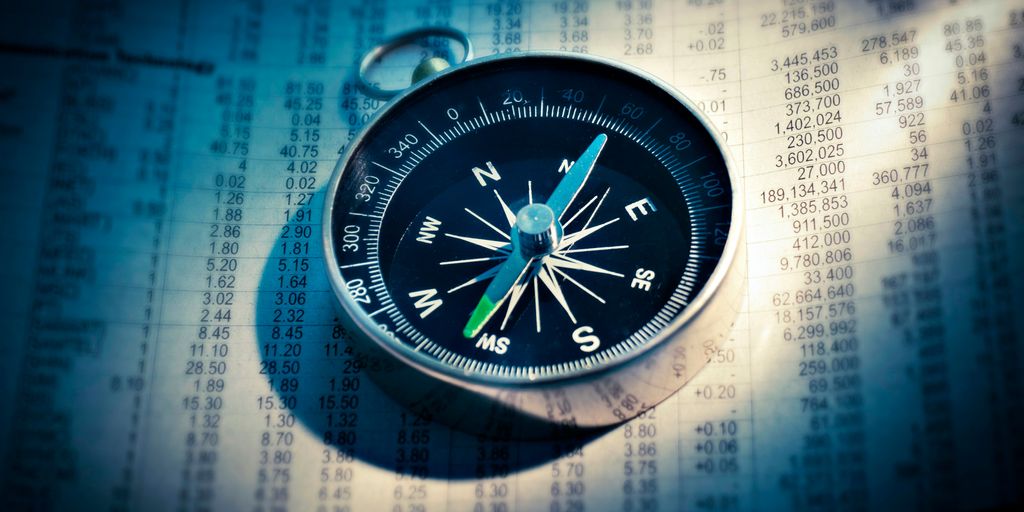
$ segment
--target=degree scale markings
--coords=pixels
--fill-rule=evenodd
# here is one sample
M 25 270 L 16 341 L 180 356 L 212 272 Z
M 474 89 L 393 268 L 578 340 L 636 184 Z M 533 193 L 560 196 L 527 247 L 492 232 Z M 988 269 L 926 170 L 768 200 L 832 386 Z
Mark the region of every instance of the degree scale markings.
M 703 197 L 686 193 L 698 188 L 691 175 L 682 171 L 705 159 L 705 154 L 682 166 L 673 153 L 670 146 L 656 141 L 649 133 L 660 123 L 661 118 L 642 133 L 625 119 L 617 119 L 601 112 L 608 96 L 604 96 L 595 111 L 571 106 L 569 108 L 514 106 L 490 114 L 478 97 L 481 114 L 467 121 L 456 122 L 452 127 L 437 135 L 421 122 L 417 123 L 435 139 L 409 155 L 399 167 L 404 173 L 375 162 L 370 163 L 391 173 L 398 178 L 395 186 L 378 197 L 376 212 L 380 216 L 364 215 L 371 218 L 378 229 L 390 201 L 398 187 L 415 167 L 432 153 L 449 142 L 486 126 L 519 118 L 567 118 L 606 128 L 634 142 L 654 156 L 674 177 L 683 190 L 688 210 L 696 212 L 703 203 Z M 675 314 L 686 300 L 677 298 L 681 293 L 688 296 L 692 293 L 694 284 L 688 275 L 676 288 L 671 300 L 645 325 L 622 342 L 580 359 L 550 367 L 531 367 L 525 370 L 533 375 L 545 376 L 554 371 L 579 370 L 600 362 L 605 362 L 642 342 L 645 337 L 664 327 L 664 314 Z M 425 337 L 405 321 L 397 307 L 392 304 L 373 313 L 385 312 L 401 331 L 411 331 L 411 337 L 417 338 L 416 351 L 423 349 L 445 361 L 455 355 Z M 455 366 L 465 371 L 491 367 L 491 373 L 508 374 L 508 368 L 487 364 L 457 356 Z M 391 301 L 390 292 L 383 284 L 383 278 L 379 271 L 371 273 L 372 288 L 382 300 Z M 604 299 L 563 272 L 556 266 L 552 271 L 599 302 L 605 303 Z M 514 216 L 495 188 L 494 192 L 510 224 L 514 224 Z M 691 244 L 699 242 L 698 237 L 707 234 L 694 223 L 691 233 Z M 566 257 L 559 266 L 576 268 L 586 265 Z M 625 277 L 620 274 L 586 266 L 587 270 Z M 501 252 L 509 249 L 490 244 L 487 248 Z M 512 373 L 521 374 L 524 368 L 516 368 Z M 704 259 L 717 259 L 701 255 L 692 255 Z M 375 232 L 373 243 L 377 243 Z M 540 329 L 539 317 L 536 321 Z
M 370 260 L 365 262 L 343 265 L 338 268 L 344 269 L 365 266 L 377 264 L 375 260 Z
M 375 161 L 371 161 L 371 165 L 372 164 L 383 169 L 388 171 L 398 176 L 403 179 L 407 176 L 407 172 L 406 174 L 401 173 L 381 164 Z
M 606 116 L 602 115 L 597 115 L 595 111 L 592 115 L 592 117 L 598 125 L 604 126 L 638 143 L 640 142 L 635 136 L 636 129 L 628 126 L 625 120 L 619 120 L 622 122 L 614 123 Z M 479 117 L 466 124 L 457 123 L 455 127 L 445 132 L 442 134 L 450 139 L 448 140 L 453 140 L 460 136 L 476 130 L 477 128 L 489 123 L 472 123 L 472 121 L 478 121 Z M 655 331 L 650 328 L 654 327 L 655 329 L 659 329 L 664 326 L 658 317 L 664 313 L 665 308 L 663 308 L 661 312 L 660 310 L 651 321 L 637 332 L 630 336 L 629 340 L 633 340 L 639 333 L 649 333 L 653 334 Z M 591 363 L 591 358 L 595 358 L 601 361 L 607 360 L 609 351 L 618 354 L 621 350 L 620 345 L 616 345 L 607 350 L 594 354 L 582 361 L 582 364 L 589 367 Z M 563 262 L 571 266 L 569 268 L 585 269 L 591 271 L 610 274 L 619 277 L 625 277 L 621 274 L 619 274 L 583 264 L 577 260 Z M 663 144 L 657 153 L 652 152 L 658 159 L 664 162 L 664 156 L 670 148 Z M 408 323 L 404 321 L 404 318 L 395 318 L 395 316 L 401 316 L 396 308 L 388 312 L 395 322 L 402 321 L 403 325 Z M 531 112 L 523 108 L 520 117 L 538 117 L 535 112 Z M 461 364 L 455 365 L 467 371 L 468 368 L 463 360 L 467 361 L 461 355 L 456 358 Z M 410 172 L 415 166 L 417 164 L 428 156 L 430 152 L 424 152 L 413 165 L 409 167 Z M 574 369 L 578 369 L 582 366 L 580 361 L 574 361 L 568 364 Z M 507 213 L 511 213 L 506 206 L 497 191 L 496 189 L 495 193 Z M 428 340 L 425 340 L 418 344 L 416 350 L 418 350 L 428 343 L 433 346 L 434 344 Z M 582 286 L 577 281 L 574 284 L 583 288 L 590 294 L 603 303 L 604 301 Z M 652 144 L 649 146 L 650 141 L 644 141 L 645 143 L 640 145 L 650 151 Z M 599 228 L 611 223 L 619 219 L 615 219 L 602 225 L 596 226 Z M 703 156 L 685 167 L 687 167 L 703 159 Z M 444 348 L 438 347 L 441 352 L 448 352 Z M 470 281 L 476 282 L 482 275 Z M 467 282 L 457 288 L 471 284 Z M 509 111 L 516 113 L 514 107 Z M 471 126 L 470 130 L 465 128 L 466 125 Z M 389 293 L 386 288 L 382 291 L 385 293 Z M 602 98 L 602 106 L 604 102 L 606 98 Z M 565 274 L 558 269 L 556 267 L 555 270 L 559 270 L 559 273 Z M 511 221 L 514 225 L 514 216 Z M 547 370 L 540 373 L 546 374 Z M 410 329 L 415 330 L 414 328 L 409 327 Z M 549 116 L 553 118 L 557 116 Z M 592 213 L 591 219 L 594 217 Z M 695 231 L 692 235 L 696 235 Z M 596 214 L 596 209 L 593 213 Z M 604 193 L 607 195 L 608 191 Z M 454 235 L 449 235 L 454 237 Z M 631 344 L 632 346 L 635 342 Z
M 417 121 L 418 124 L 436 141 L 440 142 L 440 141 L 436 135 L 421 121 Z

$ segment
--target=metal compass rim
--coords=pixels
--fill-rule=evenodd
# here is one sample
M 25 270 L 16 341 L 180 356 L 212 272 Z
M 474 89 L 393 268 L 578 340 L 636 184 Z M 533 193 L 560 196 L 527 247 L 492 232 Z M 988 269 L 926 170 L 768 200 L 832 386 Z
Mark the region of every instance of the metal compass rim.
M 694 102 L 666 82 L 648 72 L 612 59 L 564 51 L 526 51 L 518 53 L 493 55 L 476 59 L 448 68 L 407 88 L 378 110 L 350 143 L 342 157 L 337 162 L 323 200 L 322 235 L 325 261 L 332 290 L 346 317 L 359 330 L 358 334 L 371 340 L 373 344 L 405 364 L 430 376 L 460 387 L 482 387 L 486 389 L 510 389 L 567 383 L 623 369 L 639 358 L 666 345 L 669 338 L 686 335 L 686 329 L 705 309 L 717 291 L 722 288 L 733 267 L 744 264 L 738 261 L 744 231 L 742 189 L 737 168 L 726 143 L 707 115 L 696 108 Z M 709 135 L 723 159 L 730 182 L 731 202 L 730 227 L 722 254 L 713 271 L 689 304 L 667 326 L 641 346 L 607 364 L 597 365 L 568 373 L 559 373 L 528 378 L 467 372 L 449 366 L 416 351 L 404 343 L 389 342 L 378 327 L 350 297 L 337 262 L 333 237 L 333 215 L 336 195 L 349 163 L 367 135 L 408 97 L 450 75 L 509 59 L 558 59 L 581 60 L 618 69 L 645 81 L 669 95 L 694 116 Z

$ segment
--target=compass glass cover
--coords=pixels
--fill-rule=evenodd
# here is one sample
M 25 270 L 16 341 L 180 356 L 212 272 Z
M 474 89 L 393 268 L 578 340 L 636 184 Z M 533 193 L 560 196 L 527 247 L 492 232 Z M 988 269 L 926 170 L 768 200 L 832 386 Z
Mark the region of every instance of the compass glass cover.
M 601 61 L 548 55 L 485 60 L 439 76 L 391 104 L 356 141 L 343 165 L 330 213 L 330 263 L 338 268 L 345 310 L 364 332 L 409 361 L 465 378 L 520 381 L 566 377 L 612 364 L 674 327 L 709 280 L 723 254 L 732 215 L 732 186 L 721 149 L 706 127 L 676 96 L 643 76 Z

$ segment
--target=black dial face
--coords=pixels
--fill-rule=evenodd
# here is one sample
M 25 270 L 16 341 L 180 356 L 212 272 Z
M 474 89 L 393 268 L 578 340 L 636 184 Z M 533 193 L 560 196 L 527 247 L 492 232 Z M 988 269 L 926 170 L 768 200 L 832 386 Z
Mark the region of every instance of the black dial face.
M 723 253 L 732 214 L 732 189 L 723 154 L 703 123 L 673 95 L 642 76 L 603 62 L 566 56 L 538 55 L 486 60 L 439 77 L 398 100 L 366 130 L 345 162 L 331 210 L 332 259 L 340 272 L 346 311 L 372 336 L 415 361 L 453 374 L 484 379 L 531 380 L 568 376 L 606 365 L 643 347 L 674 324 L 706 284 Z

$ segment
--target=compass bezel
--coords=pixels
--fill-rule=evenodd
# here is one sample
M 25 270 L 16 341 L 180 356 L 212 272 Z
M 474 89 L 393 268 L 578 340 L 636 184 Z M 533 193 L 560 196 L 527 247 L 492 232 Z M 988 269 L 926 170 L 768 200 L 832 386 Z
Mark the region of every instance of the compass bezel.
M 686 327 L 706 309 L 708 303 L 721 286 L 728 272 L 736 263 L 742 233 L 743 203 L 739 178 L 727 145 L 706 115 L 696 108 L 691 100 L 662 80 L 638 68 L 603 57 L 557 51 L 530 51 L 513 54 L 483 57 L 446 69 L 419 82 L 392 99 L 374 114 L 353 140 L 335 166 L 323 200 L 322 239 L 326 266 L 332 290 L 342 307 L 342 319 L 375 345 L 402 363 L 432 377 L 460 387 L 477 386 L 508 388 L 553 384 L 593 377 L 627 367 L 639 358 L 664 346 L 669 338 L 685 334 Z M 608 362 L 578 369 L 541 375 L 519 376 L 467 371 L 446 364 L 426 354 L 416 351 L 404 341 L 390 339 L 354 300 L 348 291 L 338 263 L 333 234 L 334 209 L 337 192 L 351 161 L 369 134 L 410 96 L 448 76 L 509 59 L 568 59 L 611 67 L 630 74 L 667 94 L 694 116 L 708 134 L 722 156 L 730 182 L 731 202 L 730 227 L 722 254 L 713 271 L 686 307 L 666 326 L 646 342 L 623 355 L 615 357 Z

